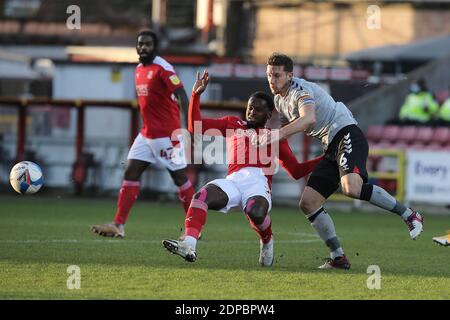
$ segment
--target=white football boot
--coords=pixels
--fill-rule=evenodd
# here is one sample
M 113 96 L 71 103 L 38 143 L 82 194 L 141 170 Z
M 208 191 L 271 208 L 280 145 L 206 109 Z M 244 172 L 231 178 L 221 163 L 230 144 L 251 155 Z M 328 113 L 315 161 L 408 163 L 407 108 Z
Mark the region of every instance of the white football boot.
M 438 237 L 433 237 L 432 240 L 436 243 L 443 246 L 450 246 L 450 230 L 448 230 L 447 233 L 447 235 Z
M 407 219 L 408 220 L 404 220 L 407 225 L 409 229 L 409 233 L 412 240 L 416 240 L 417 237 L 422 233 L 423 229 L 423 223 L 424 219 L 423 218 L 418 212 L 414 211 L 413 212 Z
M 260 253 L 259 262 L 261 266 L 268 267 L 272 266 L 274 257 L 274 251 L 273 246 L 274 244 L 273 235 L 269 242 L 265 244 L 260 239 Z
M 91 226 L 91 231 L 105 237 L 122 238 L 126 237 L 125 236 L 124 225 L 122 224 L 117 225 L 113 223 L 106 223 L 108 224 L 96 225 Z
M 343 269 L 347 270 L 351 268 L 351 264 L 347 257 L 344 255 L 334 258 L 335 259 L 329 258 L 325 258 L 326 262 L 317 268 L 320 269 Z
M 173 254 L 179 255 L 189 262 L 195 262 L 196 258 L 196 252 L 184 241 L 173 240 L 167 239 L 169 240 L 163 240 L 162 243 L 165 248 L 170 252 Z

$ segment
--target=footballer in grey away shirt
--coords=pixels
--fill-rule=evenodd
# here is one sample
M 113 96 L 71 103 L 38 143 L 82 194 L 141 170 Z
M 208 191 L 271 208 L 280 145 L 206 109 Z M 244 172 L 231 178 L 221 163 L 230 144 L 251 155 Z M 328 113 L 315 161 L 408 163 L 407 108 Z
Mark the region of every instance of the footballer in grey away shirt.
M 313 103 L 315 106 L 315 113 L 316 123 L 305 131 L 307 135 L 321 139 L 325 151 L 329 144 L 338 131 L 344 127 L 353 124 L 357 124 L 350 110 L 341 102 L 335 102 L 333 98 L 324 90 L 316 84 L 293 76 L 290 87 L 283 98 L 279 93 L 274 97 L 275 106 L 280 115 L 281 126 L 283 126 L 299 117 L 299 109 L 304 105 Z

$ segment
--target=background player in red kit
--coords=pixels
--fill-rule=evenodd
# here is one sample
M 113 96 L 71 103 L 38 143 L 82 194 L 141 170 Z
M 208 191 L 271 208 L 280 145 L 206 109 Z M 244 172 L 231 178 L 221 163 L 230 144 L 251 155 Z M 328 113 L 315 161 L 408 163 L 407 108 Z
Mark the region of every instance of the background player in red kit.
M 143 123 L 143 127 L 134 142 L 128 154 L 128 162 L 125 170 L 123 183 L 118 196 L 116 215 L 112 223 L 91 226 L 91 230 L 100 235 L 110 237 L 125 237 L 124 225 L 140 190 L 140 178 L 142 174 L 149 165 L 158 162 L 167 168 L 175 184 L 178 188 L 179 198 L 186 213 L 195 191 L 186 174 L 186 161 L 183 144 L 182 135 L 176 135 L 176 141 L 171 140 L 174 131 L 180 128 L 180 107 L 187 119 L 188 100 L 185 90 L 172 65 L 158 55 L 158 39 L 155 33 L 149 29 L 138 33 L 136 47 L 140 62 L 136 69 L 135 76 L 135 84 Z
M 188 128 L 191 133 L 201 133 L 207 135 L 221 135 L 226 137 L 228 157 L 228 173 L 226 178 L 213 180 L 204 186 L 194 197 L 186 216 L 184 240 L 164 240 L 163 244 L 167 250 L 178 255 L 191 262 L 196 261 L 196 246 L 199 235 L 205 222 L 208 208 L 226 213 L 233 207 L 241 207 L 246 214 L 252 228 L 256 231 L 260 238 L 260 254 L 259 261 L 262 266 L 271 266 L 273 262 L 273 241 L 270 216 L 268 214 L 271 208 L 271 179 L 274 172 L 274 157 L 278 155 L 281 164 L 293 178 L 298 179 L 310 173 L 322 157 L 305 163 L 299 163 L 290 149 L 286 139 L 279 142 L 279 155 L 275 146 L 267 146 L 266 152 L 260 152 L 258 148 L 251 145 L 249 137 L 265 127 L 267 120 L 271 118 L 274 105 L 272 98 L 263 92 L 257 92 L 251 95 L 248 101 L 246 113 L 246 120 L 230 116 L 218 119 L 202 119 L 200 111 L 200 96 L 206 88 L 209 80 L 209 74 L 205 71 L 202 77 L 198 74 L 192 93 L 189 108 L 189 115 Z M 201 124 L 201 132 L 196 128 L 197 124 Z

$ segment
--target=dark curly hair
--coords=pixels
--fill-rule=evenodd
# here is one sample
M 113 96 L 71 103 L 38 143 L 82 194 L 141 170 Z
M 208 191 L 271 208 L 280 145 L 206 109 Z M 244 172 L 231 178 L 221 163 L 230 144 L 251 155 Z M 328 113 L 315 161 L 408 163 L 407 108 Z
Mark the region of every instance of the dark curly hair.
M 264 100 L 270 111 L 271 112 L 273 112 L 274 108 L 274 102 L 271 96 L 261 91 L 256 91 L 258 92 L 254 92 L 249 98 L 249 100 L 253 98 L 256 98 Z
M 157 50 L 158 46 L 158 38 L 156 34 L 153 30 L 149 29 L 146 29 L 139 32 L 136 38 L 136 42 L 140 36 L 150 36 L 152 37 L 155 50 Z

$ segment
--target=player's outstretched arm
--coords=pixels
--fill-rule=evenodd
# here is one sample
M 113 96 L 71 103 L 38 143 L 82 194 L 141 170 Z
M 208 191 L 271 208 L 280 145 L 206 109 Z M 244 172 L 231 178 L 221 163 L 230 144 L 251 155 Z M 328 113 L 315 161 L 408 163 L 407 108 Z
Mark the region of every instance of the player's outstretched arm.
M 197 77 L 192 90 L 192 93 L 189 105 L 188 116 L 188 128 L 189 132 L 194 133 L 194 125 L 195 121 L 200 121 L 202 120 L 200 108 L 200 96 L 205 90 L 209 81 L 209 73 L 205 70 L 200 78 L 200 72 L 197 72 Z
M 297 159 L 290 148 L 287 140 L 281 140 L 279 146 L 279 160 L 281 165 L 287 172 L 291 177 L 297 180 L 301 178 L 306 176 L 312 172 L 317 164 L 319 162 L 323 159 L 323 155 L 314 159 L 301 163 Z
M 205 90 L 209 82 L 209 73 L 205 70 L 201 77 L 199 72 L 197 72 L 197 78 L 194 84 L 189 105 L 188 118 L 188 129 L 191 134 L 198 133 L 210 135 L 221 135 L 225 136 L 226 132 L 226 129 L 228 125 L 228 121 L 224 119 L 208 119 L 202 118 L 200 107 L 200 96 Z M 195 130 L 195 124 L 201 124 L 200 129 Z M 214 131 L 208 129 L 219 129 Z
M 209 82 L 209 74 L 205 69 L 201 77 L 199 72 L 197 72 L 196 82 L 194 84 L 192 91 L 193 94 L 200 95 L 204 92 Z

